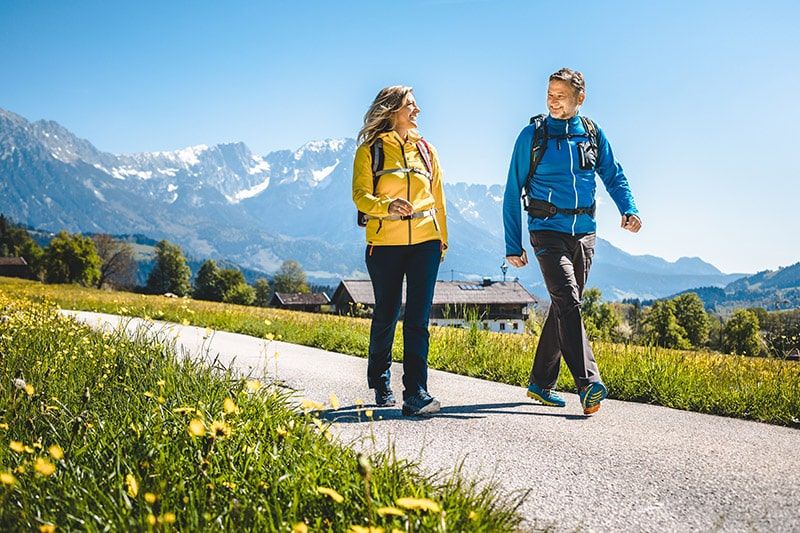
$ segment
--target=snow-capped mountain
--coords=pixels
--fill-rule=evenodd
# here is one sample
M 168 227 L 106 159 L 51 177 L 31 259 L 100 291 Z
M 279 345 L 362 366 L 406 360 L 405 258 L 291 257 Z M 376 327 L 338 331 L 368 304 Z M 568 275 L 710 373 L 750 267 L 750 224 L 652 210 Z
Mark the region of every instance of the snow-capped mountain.
M 54 121 L 30 122 L 16 114 L 0 109 L 0 211 L 17 221 L 48 230 L 146 234 L 157 239 L 165 238 L 177 243 L 193 256 L 227 259 L 254 269 L 273 272 L 285 258 L 297 259 L 315 281 L 334 283 L 341 277 L 365 276 L 363 230 L 355 225 L 355 211 L 351 199 L 351 173 L 356 144 L 353 139 L 312 141 L 294 151 L 282 150 L 259 156 L 242 143 L 194 146 L 179 150 L 121 155 L 103 152 Z M 441 269 L 441 278 L 499 276 L 504 253 L 501 217 L 502 187 L 448 183 L 446 188 L 450 250 Z M 732 280 L 703 261 L 683 259 L 673 264 L 651 256 L 633 257 L 601 240 L 591 280 L 609 297 L 630 296 L 650 297 L 671 294 L 692 286 L 723 285 Z M 544 292 L 537 268 L 520 270 L 521 280 L 540 293 Z

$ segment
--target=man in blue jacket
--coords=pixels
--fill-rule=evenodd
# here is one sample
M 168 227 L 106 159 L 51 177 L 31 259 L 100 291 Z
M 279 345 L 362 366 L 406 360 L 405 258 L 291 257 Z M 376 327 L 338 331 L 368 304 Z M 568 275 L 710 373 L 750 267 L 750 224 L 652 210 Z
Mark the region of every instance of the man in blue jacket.
M 562 354 L 574 379 L 585 415 L 596 413 L 607 394 L 582 322 L 581 301 L 595 248 L 595 174 L 599 175 L 622 216 L 621 228 L 637 233 L 642 224 L 627 180 L 604 134 L 591 120 L 578 116 L 578 111 L 585 99 L 585 85 L 582 73 L 564 67 L 550 76 L 547 94 L 548 115 L 535 116 L 517 139 L 511 161 L 504 198 L 503 213 L 507 262 L 515 267 L 524 267 L 528 261 L 522 242 L 520 196 L 525 200 L 531 242 L 551 299 L 551 305 L 540 337 L 531 372 L 527 395 L 545 405 L 563 407 L 566 401 L 555 391 Z

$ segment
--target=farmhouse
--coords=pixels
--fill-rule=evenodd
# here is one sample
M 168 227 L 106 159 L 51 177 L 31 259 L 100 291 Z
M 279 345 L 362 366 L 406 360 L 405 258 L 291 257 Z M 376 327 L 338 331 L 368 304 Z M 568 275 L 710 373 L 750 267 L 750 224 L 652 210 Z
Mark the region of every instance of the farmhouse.
M 33 277 L 31 270 L 24 258 L 20 257 L 0 257 L 0 276 L 9 277 L 32 279 Z
M 319 313 L 321 310 L 321 306 L 330 304 L 330 300 L 325 293 L 275 293 L 269 303 L 269 307 L 298 311 L 315 312 Z
M 528 316 L 529 307 L 537 301 L 518 281 L 510 281 L 502 282 L 485 279 L 481 282 L 467 281 L 436 281 L 430 323 L 434 326 L 464 327 L 471 321 L 477 322 L 479 328 L 498 332 L 517 333 L 524 333 L 524 323 Z M 336 290 L 332 300 L 336 314 L 369 314 L 375 303 L 371 282 L 367 280 L 342 280 Z M 403 291 L 403 301 L 405 301 L 405 285 Z

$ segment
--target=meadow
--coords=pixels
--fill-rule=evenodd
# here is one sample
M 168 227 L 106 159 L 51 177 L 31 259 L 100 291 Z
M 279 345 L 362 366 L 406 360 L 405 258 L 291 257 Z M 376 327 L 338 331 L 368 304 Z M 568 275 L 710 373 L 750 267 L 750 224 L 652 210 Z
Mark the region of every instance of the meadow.
M 131 338 L 122 333 L 98 332 L 59 314 L 55 304 L 45 301 L 41 294 L 32 299 L 14 298 L 8 292 L 40 290 L 41 286 L 4 282 L 0 294 L 0 531 L 279 531 L 286 532 L 513 531 L 521 523 L 509 496 L 500 499 L 492 486 L 465 481 L 455 471 L 426 476 L 414 464 L 395 458 L 390 451 L 366 457 L 340 444 L 314 410 L 288 403 L 288 392 L 273 384 L 195 360 L 176 357 L 174 348 L 157 339 Z M 161 299 L 135 297 L 139 311 L 161 307 Z M 162 306 L 170 313 L 197 314 L 186 302 L 173 302 L 179 307 Z
M 800 364 L 785 360 L 726 355 L 710 352 L 673 350 L 654 347 L 594 342 L 595 354 L 611 398 L 661 405 L 673 408 L 753 420 L 800 428 Z M 362 357 L 367 355 L 369 335 L 369 320 L 350 317 L 304 313 L 129 293 L 102 291 L 75 286 L 45 285 L 35 282 L 0 278 L 0 291 L 21 298 L 52 301 L 66 309 L 95 311 L 169 321 L 240 333 L 268 339 L 276 339 Z M 507 335 L 469 329 L 442 328 L 432 327 L 429 362 L 431 367 L 460 374 L 526 387 L 537 339 L 534 335 Z M 558 386 L 561 390 L 574 391 L 574 383 L 563 366 Z M 398 327 L 393 358 L 401 360 L 402 330 Z

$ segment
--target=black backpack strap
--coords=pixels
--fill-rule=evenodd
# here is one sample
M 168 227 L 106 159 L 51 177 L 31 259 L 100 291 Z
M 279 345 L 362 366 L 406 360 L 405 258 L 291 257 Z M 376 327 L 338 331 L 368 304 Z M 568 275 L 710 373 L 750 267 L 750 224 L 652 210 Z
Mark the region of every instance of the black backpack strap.
M 380 176 L 379 172 L 383 170 L 385 162 L 385 156 L 383 148 L 383 143 L 382 139 L 378 138 L 370 145 L 372 163 L 373 185 L 373 195 L 375 192 L 377 187 L 377 183 Z
M 595 123 L 590 119 L 584 116 L 580 116 L 581 121 L 589 139 L 591 145 L 596 148 L 599 146 L 598 135 L 598 129 Z
M 543 156 L 547 146 L 548 134 L 545 114 L 540 114 L 535 116 L 531 117 L 530 122 L 535 127 L 532 141 L 530 163 L 529 171 L 521 194 L 524 207 L 527 209 L 527 189 Z

